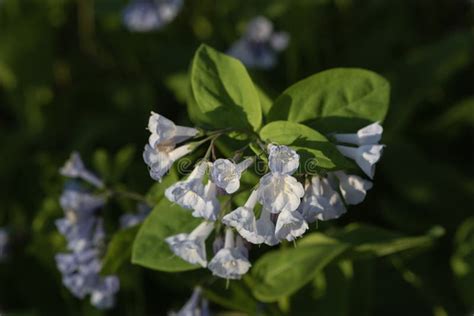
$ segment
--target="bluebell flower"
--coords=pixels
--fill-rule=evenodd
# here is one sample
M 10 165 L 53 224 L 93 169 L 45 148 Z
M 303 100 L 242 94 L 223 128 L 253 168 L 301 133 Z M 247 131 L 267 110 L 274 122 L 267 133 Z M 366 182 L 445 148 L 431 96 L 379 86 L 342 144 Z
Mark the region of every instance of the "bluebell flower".
M 277 53 L 284 50 L 288 46 L 289 38 L 288 33 L 282 32 L 274 32 L 272 22 L 262 16 L 258 16 L 249 22 L 246 32 L 243 37 L 234 43 L 230 48 L 227 53 L 232 56 L 238 59 L 248 67 L 251 68 L 255 68 L 268 69 L 274 67 L 277 61 Z
M 104 184 L 102 180 L 86 168 L 78 152 L 73 152 L 68 160 L 65 164 L 60 170 L 60 174 L 67 177 L 74 178 L 79 178 L 99 188 L 103 188 Z
M 133 32 L 147 32 L 157 30 L 169 23 L 175 18 L 182 8 L 183 4 L 183 0 L 132 0 L 124 10 L 123 13 L 123 22 L 128 29 Z
M 119 288 L 119 279 L 115 276 L 102 277 L 100 273 L 102 266 L 101 257 L 105 244 L 105 233 L 102 218 L 98 216 L 97 210 L 105 204 L 105 198 L 92 194 L 73 181 L 65 184 L 64 190 L 60 198 L 60 204 L 65 214 L 63 218 L 56 220 L 57 229 L 65 238 L 67 242 L 67 248 L 70 252 L 57 254 L 55 258 L 58 269 L 61 273 L 63 285 L 77 298 L 83 299 L 90 294 L 91 304 L 100 309 L 107 309 L 113 307 L 115 300 L 114 296 Z M 77 153 L 71 158 L 61 170 L 62 175 L 77 178 L 84 168 Z
M 168 316 L 209 316 L 210 314 L 207 298 L 206 300 L 202 295 L 202 289 L 199 287 L 195 287 L 191 296 L 182 308 L 177 312 L 170 312 Z

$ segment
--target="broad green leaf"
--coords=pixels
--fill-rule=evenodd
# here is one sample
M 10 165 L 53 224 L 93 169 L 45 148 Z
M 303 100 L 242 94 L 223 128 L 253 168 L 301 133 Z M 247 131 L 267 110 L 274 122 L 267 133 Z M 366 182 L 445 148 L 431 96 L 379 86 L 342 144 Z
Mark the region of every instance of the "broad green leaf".
M 460 294 L 466 305 L 470 308 L 474 308 L 474 229 L 474 217 L 472 217 L 463 222 L 456 233 L 455 240 L 455 251 L 451 259 L 451 265 L 455 278 L 455 284 Z
M 436 226 L 429 230 L 425 235 L 410 237 L 394 232 L 377 227 L 363 224 L 358 224 L 354 223 L 347 226 L 342 230 L 330 234 L 331 237 L 341 242 L 346 243 L 351 246 L 351 257 L 362 258 L 376 256 L 384 256 L 407 250 L 431 247 L 434 241 L 444 234 L 444 228 Z
M 198 116 L 199 123 L 203 124 L 210 125 L 216 128 L 226 128 L 230 127 L 238 129 L 249 129 L 256 130 L 260 127 L 262 119 L 262 112 L 258 93 L 251 80 L 244 66 L 236 59 L 221 53 L 206 45 L 201 45 L 197 51 L 194 58 L 191 71 L 191 84 L 196 104 L 200 112 L 205 116 Z
M 314 278 L 317 273 L 347 249 L 347 245 L 327 237 L 319 233 L 314 233 L 305 237 L 306 241 L 304 245 L 299 244 L 294 248 L 281 249 L 267 253 L 258 260 L 252 269 L 251 277 L 247 278 L 248 283 L 250 283 L 254 294 L 258 299 L 267 302 L 277 301 L 278 299 L 292 294 Z
M 103 264 L 101 274 L 105 275 L 117 273 L 122 266 L 126 263 L 130 262 L 132 251 L 132 246 L 140 226 L 136 226 L 121 230 L 114 234 L 111 240 L 108 244 L 106 253 L 103 260 Z
M 276 121 L 265 125 L 260 132 L 260 136 L 263 140 L 277 143 L 283 145 L 288 145 L 297 150 L 301 157 L 300 165 L 306 173 L 314 173 L 315 171 L 323 169 L 328 170 L 335 170 L 349 168 L 353 166 L 347 159 L 343 157 L 333 144 L 323 135 L 316 131 L 304 125 L 286 121 Z
M 201 266 L 190 264 L 182 260 L 171 252 L 164 238 L 181 233 L 187 233 L 193 230 L 202 220 L 197 218 L 192 217 L 191 213 L 177 205 L 172 203 L 166 199 L 162 199 L 143 223 L 134 242 L 132 253 L 132 262 L 148 268 L 162 271 L 173 272 L 192 270 Z
M 273 102 L 270 98 L 259 86 L 255 86 L 256 89 L 258 93 L 262 110 L 264 116 L 268 115 L 273 104 Z
M 390 86 L 388 82 L 382 77 L 373 72 L 367 70 L 351 68 L 335 68 L 316 74 L 296 83 L 284 91 L 276 100 L 269 114 L 269 121 L 282 120 L 288 120 L 294 122 L 310 124 L 310 126 L 324 133 L 333 132 L 353 132 L 367 124 L 377 121 L 383 121 L 388 110 Z
M 242 282 L 232 282 L 227 286 L 224 284 L 227 282 L 215 282 L 212 286 L 205 288 L 205 297 L 214 302 L 220 305 L 228 308 L 233 310 L 240 311 L 244 312 L 248 314 L 252 314 L 256 311 L 258 302 L 256 300 L 251 294 L 251 292 L 247 286 Z

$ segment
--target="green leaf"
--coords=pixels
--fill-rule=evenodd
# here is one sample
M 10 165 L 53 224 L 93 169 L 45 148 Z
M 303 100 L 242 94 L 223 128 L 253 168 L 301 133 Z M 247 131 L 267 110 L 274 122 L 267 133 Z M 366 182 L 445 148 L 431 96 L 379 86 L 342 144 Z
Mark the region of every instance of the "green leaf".
M 314 173 L 314 169 L 318 170 L 322 169 L 329 170 L 334 170 L 350 168 L 354 165 L 343 157 L 333 144 L 324 136 L 318 132 L 304 125 L 286 121 L 276 121 L 265 125 L 260 132 L 260 137 L 264 140 L 274 142 L 283 145 L 287 145 L 292 147 L 300 154 L 301 158 L 300 164 L 306 173 Z
M 140 226 L 139 225 L 122 230 L 118 231 L 112 238 L 108 245 L 106 253 L 103 260 L 103 264 L 101 274 L 106 275 L 113 274 L 117 273 L 122 266 L 130 261 L 132 250 L 132 246 Z
M 462 223 L 456 233 L 455 240 L 455 251 L 451 259 L 451 265 L 455 278 L 455 284 L 461 296 L 465 303 L 470 309 L 474 308 L 474 303 L 473 299 L 474 295 L 474 217 L 471 217 Z
M 182 260 L 171 252 L 164 238 L 181 233 L 187 233 L 193 230 L 202 220 L 192 216 L 190 212 L 171 202 L 166 199 L 162 199 L 143 223 L 134 242 L 132 253 L 132 263 L 140 265 L 152 269 L 170 272 L 175 272 L 191 270 L 200 268 L 200 266 L 190 264 Z
M 203 124 L 210 125 L 216 128 L 225 128 L 229 127 L 243 129 L 249 129 L 256 130 L 261 126 L 262 116 L 262 112 L 258 93 L 251 80 L 244 66 L 236 59 L 221 53 L 206 45 L 201 45 L 197 51 L 194 58 L 191 71 L 191 84 L 196 104 L 200 112 L 205 116 L 199 116 L 199 123 Z
M 350 256 L 356 258 L 377 257 L 384 256 L 407 250 L 425 248 L 432 246 L 434 241 L 444 234 L 444 230 L 441 226 L 436 226 L 429 230 L 425 235 L 410 237 L 405 236 L 401 234 L 370 225 L 353 223 L 347 226 L 342 230 L 336 232 L 329 235 L 333 238 L 351 246 L 352 250 Z
M 277 251 L 272 251 L 266 254 L 259 259 L 252 269 L 251 278 L 247 278 L 248 283 L 250 283 L 254 294 L 258 299 L 267 302 L 277 301 L 278 299 L 292 294 L 314 278 L 317 273 L 347 249 L 347 245 L 327 237 L 319 233 L 313 233 L 304 238 L 306 241 L 304 245 L 299 244 L 296 248 L 281 249 Z
M 284 120 L 301 123 L 305 123 L 324 133 L 333 132 L 353 132 L 363 126 L 375 121 L 383 121 L 388 110 L 390 86 L 388 82 L 382 77 L 373 72 L 367 70 L 351 68 L 335 68 L 316 74 L 296 83 L 284 91 L 276 100 L 269 114 L 269 121 Z

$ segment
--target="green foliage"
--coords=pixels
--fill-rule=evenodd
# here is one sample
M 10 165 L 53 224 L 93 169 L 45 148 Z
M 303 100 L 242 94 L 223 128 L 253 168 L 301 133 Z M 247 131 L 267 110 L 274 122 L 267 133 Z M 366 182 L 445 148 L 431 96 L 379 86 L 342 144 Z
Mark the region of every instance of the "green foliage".
M 198 109 L 204 115 L 195 123 L 208 125 L 217 128 L 223 128 L 230 127 L 238 129 L 251 129 L 256 130 L 260 127 L 262 119 L 262 111 L 260 103 L 259 95 L 250 78 L 244 66 L 237 60 L 224 54 L 220 53 L 208 46 L 203 45 L 197 50 L 192 64 L 191 73 L 191 84 Z
M 353 165 L 341 155 L 334 145 L 324 136 L 318 132 L 304 125 L 287 121 L 276 121 L 265 125 L 260 132 L 260 137 L 264 140 L 273 142 L 284 145 L 288 145 L 297 150 L 301 160 L 300 165 L 304 167 L 306 172 L 310 173 L 320 169 L 329 170 L 347 169 Z
M 189 264 L 173 254 L 170 250 L 168 245 L 165 241 L 165 238 L 180 233 L 188 233 L 198 225 L 202 220 L 192 217 L 191 213 L 172 203 L 165 199 L 158 203 L 142 225 L 133 244 L 132 257 L 132 262 L 151 269 L 170 272 L 175 272 L 191 270 L 199 268 L 199 266 Z
M 459 228 L 456 234 L 455 241 L 455 251 L 451 259 L 451 264 L 455 277 L 456 286 L 467 307 L 474 308 L 474 304 L 473 300 L 474 294 L 474 219 L 472 217 L 463 222 L 463 223 Z
M 114 274 L 118 272 L 120 268 L 131 261 L 132 247 L 134 241 L 138 231 L 139 226 L 135 226 L 125 229 L 121 230 L 114 234 L 112 238 L 108 243 L 107 252 L 103 258 L 101 274 L 106 275 Z
M 373 72 L 361 69 L 354 69 L 336 68 L 319 73 L 305 79 L 293 85 L 287 89 L 278 97 L 269 114 L 269 120 L 276 120 L 287 119 L 292 122 L 309 124 L 316 129 L 323 132 L 353 132 L 357 129 L 376 121 L 383 121 L 388 110 L 390 85 L 385 79 Z

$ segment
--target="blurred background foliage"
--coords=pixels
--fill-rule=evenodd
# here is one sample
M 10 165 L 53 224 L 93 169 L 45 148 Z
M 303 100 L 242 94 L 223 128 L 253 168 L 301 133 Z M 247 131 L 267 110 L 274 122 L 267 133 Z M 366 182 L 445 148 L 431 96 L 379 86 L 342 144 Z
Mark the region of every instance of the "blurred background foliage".
M 54 253 L 62 249 L 64 241 L 54 227 L 54 220 L 62 216 L 58 201 L 63 182 L 57 171 L 72 150 L 79 150 L 87 163 L 112 185 L 146 193 L 153 183 L 141 158 L 142 147 L 147 140 L 146 123 L 151 109 L 183 124 L 189 123 L 184 102 L 187 87 L 186 74 L 195 50 L 203 41 L 224 52 L 242 33 L 246 22 L 256 15 L 264 15 L 273 21 L 278 29 L 290 32 L 291 41 L 276 67 L 269 71 L 251 71 L 252 78 L 273 98 L 285 88 L 308 75 L 333 67 L 358 67 L 370 69 L 387 77 L 392 86 L 391 107 L 385 124 L 384 143 L 388 145 L 377 172 L 375 186 L 364 203 L 351 209 L 343 218 L 331 224 L 341 226 L 357 221 L 376 225 L 410 235 L 420 235 L 436 224 L 444 227 L 447 233 L 430 249 L 416 255 L 402 254 L 361 261 L 341 261 L 328 267 L 294 296 L 265 308 L 239 283 L 233 282 L 226 292 L 217 284 L 206 292 L 214 310 L 234 310 L 241 313 L 264 312 L 271 315 L 466 315 L 474 310 L 474 182 L 473 178 L 474 68 L 474 2 L 466 0 L 225 0 L 186 0 L 183 10 L 171 24 L 156 33 L 130 33 L 121 24 L 121 14 L 127 0 L 1 0 L 0 5 L 0 226 L 6 226 L 13 237 L 9 259 L 0 265 L 0 310 L 16 315 L 107 315 L 73 298 L 63 286 L 54 262 Z M 109 315 L 164 315 L 169 310 L 179 308 L 189 295 L 191 285 L 209 272 L 203 270 L 175 275 L 148 270 L 130 264 L 126 255 L 123 264 L 116 265 L 122 284 L 117 306 Z M 136 204 L 120 199 L 104 209 L 109 233 L 116 231 L 118 215 L 136 210 Z

